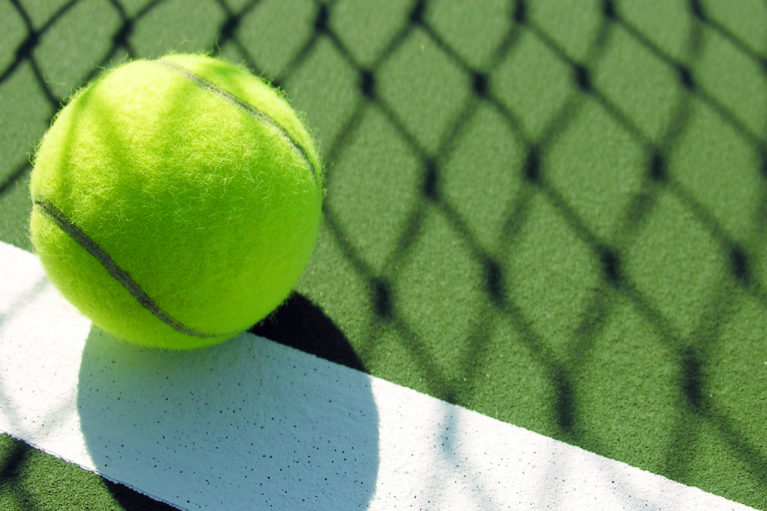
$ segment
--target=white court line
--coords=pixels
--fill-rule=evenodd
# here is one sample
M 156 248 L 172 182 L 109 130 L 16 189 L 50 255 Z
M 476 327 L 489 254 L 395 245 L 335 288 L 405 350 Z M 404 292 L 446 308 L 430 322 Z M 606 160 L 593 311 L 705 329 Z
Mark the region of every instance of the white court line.
M 212 348 L 187 352 L 169 352 L 143 349 L 119 342 L 93 328 L 47 281 L 36 256 L 0 242 L 0 429 L 45 451 L 183 509 L 374 509 L 492 510 L 497 509 L 604 509 L 743 510 L 751 508 L 416 392 L 249 334 Z

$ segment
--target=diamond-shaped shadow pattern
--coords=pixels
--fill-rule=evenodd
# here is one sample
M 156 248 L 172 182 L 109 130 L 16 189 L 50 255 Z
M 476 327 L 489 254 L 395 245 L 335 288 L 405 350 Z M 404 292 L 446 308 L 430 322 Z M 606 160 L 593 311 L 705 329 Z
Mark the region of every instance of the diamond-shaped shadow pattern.
M 373 373 L 497 417 L 753 505 L 767 502 L 766 389 L 763 333 L 767 327 L 767 239 L 767 51 L 763 47 L 766 12 L 735 16 L 729 2 L 658 2 L 655 8 L 614 1 L 574 2 L 493 1 L 474 9 L 452 2 L 417 0 L 368 9 L 344 0 L 279 2 L 214 0 L 199 3 L 192 30 L 211 35 L 208 50 L 245 63 L 285 89 L 317 130 L 327 165 L 328 198 L 317 254 L 299 288 L 332 315 Z M 57 2 L 40 20 L 19 0 L 1 9 L 15 20 L 0 57 L 0 90 L 11 88 L 16 77 L 27 76 L 27 93 L 42 97 L 52 117 L 67 93 L 53 77 L 77 86 L 112 61 L 168 50 L 167 42 L 153 45 L 141 33 L 156 33 L 174 2 L 109 0 L 111 24 L 93 27 L 97 43 L 88 48 L 86 69 L 65 65 L 54 41 L 73 33 L 84 1 Z M 17 141 L 22 150 L 0 168 L 0 202 L 28 173 L 29 140 Z M 705 463 L 724 473 L 738 465 L 741 474 L 713 486 L 715 478 L 696 480 Z M 285 43 L 272 52 L 258 35 L 287 32 Z M 740 389 L 728 388 L 729 374 L 752 371 Z M 639 351 L 650 365 L 626 364 Z M 743 415 L 743 400 L 753 402 L 749 415 Z

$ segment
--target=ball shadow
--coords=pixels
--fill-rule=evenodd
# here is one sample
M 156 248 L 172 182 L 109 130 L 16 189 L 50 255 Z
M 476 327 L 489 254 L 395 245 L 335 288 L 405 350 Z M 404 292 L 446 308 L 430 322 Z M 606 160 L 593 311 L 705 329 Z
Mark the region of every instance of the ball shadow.
M 236 509 L 366 509 L 373 495 L 378 469 L 378 415 L 368 377 L 358 370 L 363 367 L 341 332 L 307 299 L 295 294 L 279 311 L 252 331 L 271 336 L 282 345 L 247 333 L 215 347 L 184 352 L 149 349 L 124 343 L 93 326 L 85 345 L 79 376 L 78 407 L 82 430 L 90 456 L 101 475 L 180 507 Z M 145 499 L 119 485 L 107 485 L 115 498 L 130 509 L 149 505 Z M 343 367 L 310 357 L 282 343 L 348 366 Z
M 325 314 L 321 309 L 305 297 L 297 293 L 293 293 L 284 304 L 269 316 L 249 330 L 251 333 L 314 355 L 339 364 L 361 371 L 366 371 L 362 362 L 341 331 Z

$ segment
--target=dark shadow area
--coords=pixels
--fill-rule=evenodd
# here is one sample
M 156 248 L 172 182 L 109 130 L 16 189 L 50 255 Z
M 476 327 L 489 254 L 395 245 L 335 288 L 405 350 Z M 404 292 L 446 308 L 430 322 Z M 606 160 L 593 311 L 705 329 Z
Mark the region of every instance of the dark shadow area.
M 24 488 L 22 474 L 31 454 L 35 449 L 23 441 L 5 435 L 0 436 L 3 446 L 0 459 L 0 490 L 6 499 L 12 501 L 14 505 L 20 507 L 33 505 L 34 500 L 25 487 Z
M 268 339 L 300 350 L 339 364 L 361 371 L 365 371 L 364 365 L 342 332 L 320 308 L 305 297 L 298 293 L 293 293 L 284 304 L 268 317 L 250 329 L 249 332 Z
M 115 500 L 120 503 L 120 506 L 127 511 L 172 511 L 180 509 L 170 505 L 153 499 L 127 486 L 104 479 L 104 484 L 106 488 Z

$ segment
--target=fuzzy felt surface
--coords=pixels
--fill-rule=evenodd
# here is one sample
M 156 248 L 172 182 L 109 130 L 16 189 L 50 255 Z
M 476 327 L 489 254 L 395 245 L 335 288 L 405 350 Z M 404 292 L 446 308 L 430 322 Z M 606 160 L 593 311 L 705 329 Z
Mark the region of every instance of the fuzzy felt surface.
M 31 181 L 31 195 L 36 204 L 31 217 L 32 241 L 51 279 L 64 295 L 99 326 L 121 338 L 147 345 L 171 348 L 191 348 L 225 340 L 259 321 L 284 300 L 294 286 L 311 253 L 318 226 L 322 196 L 320 163 L 309 135 L 281 94 L 242 68 L 217 59 L 195 55 L 176 55 L 153 61 L 136 61 L 112 70 L 75 95 L 58 116 L 37 150 Z
M 767 73 L 767 4 L 763 1 L 484 0 L 477 2 L 395 0 L 380 2 L 122 0 L 115 2 L 17 0 L 0 5 L 0 239 L 29 251 L 29 156 L 64 99 L 102 70 L 133 57 L 157 58 L 171 51 L 214 52 L 276 81 L 309 122 L 325 164 L 323 218 L 313 253 L 292 298 L 281 306 L 264 338 L 289 340 L 317 354 L 327 349 L 326 326 L 351 359 L 372 375 L 748 505 L 767 511 L 767 340 Z M 0 479 L 10 497 L 24 499 L 21 484 L 44 495 L 31 505 L 0 503 L 2 509 L 68 509 L 67 489 L 82 487 L 68 471 L 57 472 L 61 491 L 50 491 L 49 467 L 29 462 L 27 475 Z M 92 498 L 91 508 L 117 509 Z M 67 343 L 60 334 L 49 343 Z

